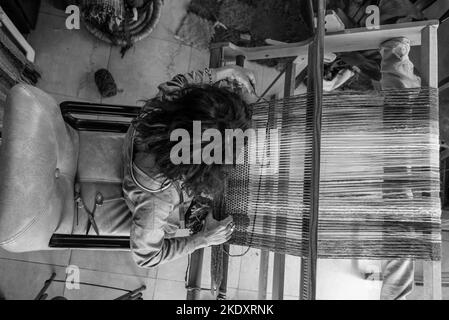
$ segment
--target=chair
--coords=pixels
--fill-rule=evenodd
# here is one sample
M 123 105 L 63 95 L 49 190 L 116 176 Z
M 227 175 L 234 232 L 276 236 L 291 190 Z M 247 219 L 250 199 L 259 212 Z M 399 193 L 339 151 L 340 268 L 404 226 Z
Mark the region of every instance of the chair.
M 122 196 L 122 146 L 131 118 L 135 117 L 140 108 L 132 107 L 69 102 L 62 103 L 60 108 L 54 99 L 39 89 L 31 86 L 20 84 L 11 89 L 6 103 L 2 137 L 3 141 L 0 151 L 0 240 L 0 247 L 12 252 L 25 252 L 60 248 L 129 249 L 129 239 L 131 214 Z M 99 192 L 102 196 L 102 205 L 96 208 L 94 217 L 99 230 L 99 236 L 92 227 L 87 234 L 88 212 L 92 212 L 95 206 L 95 198 Z M 97 115 L 106 116 L 107 120 L 99 120 Z M 76 202 L 78 192 L 82 201 Z

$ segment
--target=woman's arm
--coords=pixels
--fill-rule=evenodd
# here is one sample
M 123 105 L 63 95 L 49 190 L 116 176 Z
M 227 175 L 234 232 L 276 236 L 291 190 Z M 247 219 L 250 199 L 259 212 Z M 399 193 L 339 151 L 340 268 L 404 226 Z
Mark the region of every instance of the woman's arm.
M 172 206 L 162 200 L 157 196 L 149 194 L 148 199 L 139 204 L 134 212 L 131 230 L 131 239 L 130 243 L 133 257 L 136 263 L 141 267 L 153 267 L 163 263 L 175 260 L 183 256 L 190 254 L 199 249 L 213 245 L 219 245 L 229 240 L 234 230 L 234 225 L 231 217 L 219 222 L 213 219 L 211 214 L 207 217 L 204 229 L 200 232 L 192 236 L 169 239 L 165 238 L 164 226 L 166 226 L 168 217 Z

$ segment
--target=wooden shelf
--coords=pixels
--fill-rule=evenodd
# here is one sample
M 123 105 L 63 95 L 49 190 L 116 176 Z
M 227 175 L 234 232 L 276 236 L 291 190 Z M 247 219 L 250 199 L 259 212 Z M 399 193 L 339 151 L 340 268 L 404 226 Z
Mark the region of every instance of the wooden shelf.
M 346 52 L 375 49 L 379 48 L 382 42 L 397 37 L 407 37 L 411 42 L 412 47 L 421 45 L 421 31 L 426 27 L 431 26 L 437 28 L 439 24 L 439 20 L 431 20 L 427 21 L 423 21 L 380 26 L 379 29 L 371 30 L 364 28 L 350 29 L 335 33 L 329 34 L 325 36 L 325 52 Z M 310 41 L 302 41 L 304 42 L 250 48 L 237 46 L 232 43 L 217 43 L 212 45 L 212 48 L 222 47 L 224 51 L 225 60 L 234 60 L 236 56 L 243 55 L 249 60 L 258 60 L 275 58 L 303 56 L 307 57 Z

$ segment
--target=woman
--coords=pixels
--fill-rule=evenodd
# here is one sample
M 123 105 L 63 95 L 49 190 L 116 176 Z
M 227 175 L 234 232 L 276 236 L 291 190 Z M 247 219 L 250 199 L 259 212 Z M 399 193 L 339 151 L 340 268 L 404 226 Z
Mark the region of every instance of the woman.
M 222 221 L 214 220 L 210 209 L 206 208 L 208 213 L 198 233 L 190 234 L 185 228 L 185 215 L 192 203 L 193 199 L 210 199 L 223 191 L 223 183 L 230 165 L 187 164 L 175 165 L 170 158 L 171 150 L 179 142 L 170 140 L 171 132 L 176 129 L 188 130 L 191 138 L 193 121 L 201 121 L 201 131 L 216 129 L 224 134 L 224 129 L 248 129 L 250 118 L 248 107 L 242 96 L 244 92 L 252 94 L 255 83 L 254 75 L 250 71 L 234 66 L 217 69 L 207 69 L 177 76 L 170 81 L 160 86 L 158 95 L 146 103 L 140 115 L 134 122 L 127 134 L 124 150 L 124 176 L 123 189 L 126 201 L 133 215 L 131 231 L 131 247 L 133 258 L 140 267 L 152 267 L 171 261 L 205 247 L 221 244 L 229 240 L 234 230 L 234 224 L 231 216 Z

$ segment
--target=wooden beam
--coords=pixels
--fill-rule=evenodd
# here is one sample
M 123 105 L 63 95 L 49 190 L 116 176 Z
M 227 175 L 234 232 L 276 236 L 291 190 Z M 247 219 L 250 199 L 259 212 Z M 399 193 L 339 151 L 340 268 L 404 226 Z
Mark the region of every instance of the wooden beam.
M 316 294 L 317 265 L 318 257 L 318 238 L 319 204 L 320 178 L 321 154 L 321 132 L 323 93 L 324 56 L 326 0 L 318 0 L 317 15 L 317 25 L 314 42 L 309 50 L 309 76 L 308 91 L 312 98 L 313 104 L 313 122 L 312 127 L 313 129 L 311 170 L 310 183 L 311 204 L 308 225 L 308 232 L 309 236 L 308 243 L 307 257 L 302 259 L 301 270 L 301 278 L 300 297 L 309 300 L 316 300 Z
M 273 281 L 272 296 L 272 300 L 282 300 L 284 296 L 285 265 L 285 254 L 275 253 L 274 256 Z M 296 70 L 296 64 L 293 62 L 289 62 L 286 68 L 285 74 L 284 91 L 284 98 L 292 96 L 294 93 L 295 88 Z M 282 121 L 288 121 L 289 115 L 289 110 L 285 107 L 282 112 Z M 281 146 L 282 144 L 282 139 L 285 137 L 281 135 Z
M 443 91 L 447 90 L 449 87 L 449 77 L 446 77 L 446 78 L 439 82 L 439 92 L 441 93 Z
M 265 250 L 261 250 L 260 260 L 259 271 L 258 294 L 258 300 L 266 300 L 267 296 L 268 279 L 269 259 L 269 251 Z
M 187 300 L 199 300 L 201 291 L 201 280 L 203 261 L 204 251 L 205 250 L 201 249 L 196 251 L 190 255 L 190 262 L 187 281 Z
M 407 37 L 411 42 L 412 47 L 421 45 L 421 31 L 428 26 L 438 26 L 439 20 L 430 20 L 428 21 L 423 21 L 380 26 L 379 29 L 371 30 L 363 28 L 350 29 L 335 33 L 329 34 L 325 36 L 325 52 L 345 52 L 378 49 L 381 43 L 392 38 L 399 37 Z M 237 55 L 242 55 L 246 56 L 247 60 L 259 60 L 275 58 L 304 56 L 307 57 L 308 53 L 308 48 L 312 41 L 308 40 L 302 42 L 278 45 L 248 48 L 237 46 L 231 43 L 222 43 L 214 44 L 211 48 L 224 47 L 224 55 L 227 60 L 234 60 Z
M 258 300 L 266 300 L 267 296 L 268 279 L 269 265 L 269 250 L 261 250 L 260 264 L 259 269 Z M 270 98 L 270 102 L 268 106 L 268 117 L 267 126 L 266 130 L 267 136 L 271 134 L 271 130 L 276 127 L 276 105 L 277 95 L 272 95 Z M 271 229 L 271 223 L 267 220 L 262 221 L 262 231 L 267 234 Z M 270 158 L 272 157 L 271 139 L 267 139 L 267 157 Z M 286 69 L 278 76 L 281 77 L 285 73 Z M 266 185 L 270 189 L 274 187 L 270 184 Z
M 436 0 L 417 0 L 414 4 L 414 5 L 417 9 L 421 11 L 427 8 L 436 2 Z
M 283 254 L 278 253 L 274 253 L 273 277 L 272 290 L 272 300 L 283 300 L 284 294 L 285 267 L 285 255 Z
M 435 88 L 438 88 L 438 39 L 437 32 L 438 26 L 434 25 L 425 27 L 422 31 L 421 60 L 421 74 L 423 85 Z M 427 300 L 441 300 L 442 296 L 441 261 L 425 261 L 423 265 L 423 275 L 424 297 Z
M 202 265 L 203 267 L 204 248 L 196 251 L 190 255 L 190 263 L 187 282 L 187 300 L 199 300 L 201 291 Z M 216 48 L 210 51 L 210 57 L 209 68 L 216 68 L 221 66 L 224 64 L 223 53 L 224 53 L 223 48 Z M 221 285 L 219 289 L 219 294 L 223 294 L 226 295 L 226 289 L 222 292 L 223 288 Z M 227 260 L 223 262 L 226 264 L 226 270 L 225 272 L 227 276 L 227 270 L 228 262 Z M 227 282 L 227 277 L 226 278 L 222 283 L 224 282 L 224 288 L 226 288 Z M 227 255 L 224 255 L 225 259 L 229 259 Z M 227 248 L 229 253 L 229 245 Z
M 223 269 L 222 279 L 218 290 L 218 294 L 217 299 L 220 300 L 225 300 L 227 295 L 227 291 L 229 262 L 229 255 L 225 253 L 230 253 L 230 245 L 226 243 L 222 245 L 223 250 L 222 255 L 222 271 Z M 221 51 L 216 53 L 217 57 L 217 61 L 212 67 L 220 67 L 224 65 L 223 56 L 223 50 L 219 50 Z M 236 65 L 244 68 L 245 60 L 245 56 L 240 55 L 236 57 Z M 223 219 L 223 217 L 216 217 L 216 219 Z
M 441 261 L 424 261 L 423 266 L 423 276 L 424 300 L 442 300 L 442 278 Z
M 423 85 L 435 88 L 438 88 L 438 36 L 437 32 L 438 28 L 438 25 L 432 25 L 428 26 L 421 31 L 422 42 L 421 49 L 421 76 L 423 81 Z
M 8 31 L 12 35 L 14 39 L 25 52 L 26 59 L 33 63 L 34 63 L 35 59 L 35 51 L 15 26 L 14 24 L 9 18 L 1 7 L 0 8 L 0 26 L 4 25 L 5 27 Z
M 229 256 L 225 252 L 229 253 L 230 251 L 230 245 L 226 243 L 221 246 L 223 246 L 222 261 L 222 271 L 223 269 L 222 279 L 219 287 L 218 290 L 217 300 L 225 300 L 227 296 L 228 275 L 229 265 Z
M 284 98 L 294 95 L 295 87 L 296 75 L 296 71 L 297 67 L 295 62 L 290 62 L 287 67 L 285 73 L 284 94 Z
M 449 9 L 449 1 L 445 0 L 437 0 L 430 6 L 423 11 L 424 16 L 428 19 L 440 19 Z

